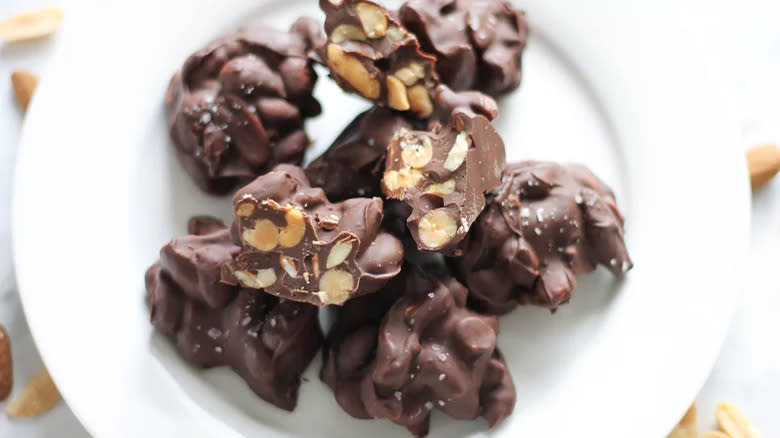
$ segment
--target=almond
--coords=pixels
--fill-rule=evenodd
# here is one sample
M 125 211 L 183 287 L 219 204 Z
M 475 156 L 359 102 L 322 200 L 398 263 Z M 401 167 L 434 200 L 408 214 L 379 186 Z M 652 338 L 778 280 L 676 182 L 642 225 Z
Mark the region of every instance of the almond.
M 9 42 L 28 40 L 43 37 L 52 33 L 57 30 L 64 16 L 63 10 L 56 8 L 45 8 L 42 9 L 24 12 L 13 15 L 0 22 L 0 37 Z
M 701 435 L 701 438 L 730 438 L 729 436 L 722 432 L 718 431 L 708 431 Z
M 45 369 L 30 379 L 17 397 L 6 406 L 6 413 L 12 417 L 36 417 L 48 411 L 59 401 L 61 397 L 57 388 L 46 369 Z
M 25 70 L 21 70 L 12 72 L 11 79 L 17 103 L 22 110 L 26 111 L 37 86 L 39 81 L 38 75 Z
M 697 409 L 695 404 L 692 404 L 689 409 L 672 432 L 666 438 L 698 438 L 697 413 Z
M 759 434 L 748 421 L 739 408 L 732 404 L 728 403 L 720 403 L 716 409 L 716 416 L 719 427 L 719 429 L 732 438 L 760 438 Z
M 4 401 L 10 393 L 13 385 L 13 372 L 11 350 L 10 339 L 4 326 L 0 324 L 0 402 Z
M 747 151 L 746 156 L 753 190 L 757 190 L 765 185 L 777 174 L 780 169 L 780 148 L 773 144 L 765 144 L 754 147 Z

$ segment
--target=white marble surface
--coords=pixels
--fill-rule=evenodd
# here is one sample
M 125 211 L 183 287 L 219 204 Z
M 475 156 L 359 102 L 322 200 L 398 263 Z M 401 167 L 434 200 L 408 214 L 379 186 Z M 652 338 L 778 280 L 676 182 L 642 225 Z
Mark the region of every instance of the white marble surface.
M 780 333 L 780 282 L 776 281 L 776 249 L 780 244 L 780 179 L 753 196 L 752 246 L 741 300 L 720 358 L 711 376 L 698 397 L 702 427 L 712 426 L 714 406 L 725 399 L 741 406 L 765 437 L 780 436 L 780 419 L 777 415 L 780 395 L 780 351 L 777 347 L 776 333 Z M 721 0 L 667 0 L 671 8 L 680 14 L 698 47 L 700 54 L 710 66 L 721 85 L 724 99 L 732 115 L 742 126 L 744 147 L 763 141 L 780 142 L 780 34 L 776 26 L 776 17 L 780 16 L 780 3 L 775 0 L 744 0 L 740 2 Z M 10 254 L 9 221 L 10 191 L 17 140 L 23 117 L 15 106 L 9 78 L 11 70 L 25 68 L 45 75 L 46 64 L 56 44 L 56 37 L 30 43 L 0 46 L 0 108 L 0 322 L 6 326 L 12 339 L 15 362 L 16 393 L 27 378 L 39 371 L 42 365 L 25 322 L 16 293 Z M 11 420 L 0 413 L 0 436 L 21 438 L 44 437 L 89 437 L 86 432 L 63 402 L 56 409 L 35 420 Z M 40 0 L 1 0 L 0 18 L 12 12 L 52 3 Z M 696 315 L 691 315 L 691 323 L 696 323 Z M 723 208 L 728 208 L 728 200 L 724 200 Z M 706 303 L 702 303 L 702 311 L 706 311 Z M 682 357 L 668 360 L 686 360 Z

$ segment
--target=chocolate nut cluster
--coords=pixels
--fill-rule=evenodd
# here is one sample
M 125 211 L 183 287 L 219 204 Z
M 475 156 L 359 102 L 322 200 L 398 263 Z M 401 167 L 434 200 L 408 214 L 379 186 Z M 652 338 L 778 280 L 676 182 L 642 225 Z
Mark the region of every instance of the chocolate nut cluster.
M 261 398 L 285 410 L 294 410 L 301 375 L 318 351 L 322 338 L 317 318 L 316 308 L 291 301 L 283 301 L 273 296 L 219 283 L 217 274 L 221 263 L 231 260 L 232 254 L 239 250 L 230 241 L 227 228 L 217 219 L 200 217 L 189 220 L 189 236 L 177 238 L 163 248 L 160 260 L 149 268 L 146 274 L 147 301 L 150 308 L 152 324 L 162 333 L 172 338 L 181 356 L 189 363 L 204 368 L 226 365 L 236 371 Z
M 256 23 L 222 37 L 192 55 L 171 81 L 166 100 L 172 138 L 181 163 L 199 187 L 210 193 L 229 193 L 240 183 L 247 184 L 233 193 L 230 227 L 209 216 L 192 217 L 187 235 L 171 239 L 145 277 L 152 324 L 173 341 L 183 359 L 198 367 L 229 366 L 263 399 L 287 411 L 295 407 L 301 376 L 322 345 L 324 358 L 320 376 L 344 411 L 356 419 L 388 419 L 421 438 L 428 434 L 431 415 L 437 410 L 458 421 L 484 418 L 491 429 L 513 412 L 516 394 L 509 367 L 498 347 L 499 316 L 525 303 L 553 310 L 569 301 L 577 288 L 576 275 L 592 271 L 600 264 L 620 276 L 633 267 L 624 243 L 624 222 L 611 189 L 583 166 L 534 161 L 506 164 L 506 145 L 493 121 L 500 115 L 496 98 L 518 88 L 528 29 L 524 13 L 505 0 L 409 0 L 394 11 L 370 0 L 319 0 L 325 22 L 301 17 L 284 33 Z M 372 106 L 355 117 L 325 152 L 304 167 L 299 167 L 309 142 L 303 121 L 321 112 L 314 94 L 316 63 L 346 92 L 360 95 Z M 325 340 L 319 325 L 319 315 L 336 316 Z
M 333 304 L 342 304 L 351 298 L 375 291 L 400 272 L 403 255 L 402 244 L 396 237 L 382 230 L 383 204 L 381 198 L 353 198 L 336 204 L 329 202 L 322 189 L 311 187 L 302 169 L 289 165 L 280 165 L 271 172 L 261 177 L 237 192 L 234 198 L 235 218 L 230 231 L 234 242 L 243 248 L 230 264 L 223 265 L 222 280 L 227 283 L 264 290 L 268 293 L 287 299 L 321 306 Z
M 469 287 L 471 304 L 480 311 L 496 314 L 505 314 L 520 304 L 533 304 L 554 309 L 570 300 L 577 287 L 575 275 L 593 271 L 599 263 L 617 275 L 625 273 L 633 266 L 626 249 L 623 236 L 624 219 L 617 207 L 613 192 L 585 167 L 578 165 L 564 165 L 548 162 L 521 162 L 507 165 L 501 185 L 490 197 L 486 208 L 473 227 L 463 257 L 452 260 L 457 276 Z
M 166 97 L 166 109 L 171 137 L 179 162 L 200 188 L 209 193 L 226 194 L 239 183 L 250 180 L 280 163 L 299 163 L 310 141 L 303 130 L 303 120 L 321 113 L 320 105 L 312 94 L 317 77 L 307 53 L 310 49 L 312 19 L 301 18 L 288 33 L 260 24 L 249 25 L 213 41 L 189 57 L 170 82 Z

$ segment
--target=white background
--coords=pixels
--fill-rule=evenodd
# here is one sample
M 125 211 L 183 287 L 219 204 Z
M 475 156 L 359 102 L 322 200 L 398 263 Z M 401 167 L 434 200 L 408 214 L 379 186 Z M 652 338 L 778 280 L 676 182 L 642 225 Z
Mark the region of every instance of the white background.
M 717 402 L 725 400 L 739 404 L 767 438 L 780 435 L 780 418 L 776 415 L 780 391 L 780 352 L 775 334 L 780 333 L 780 284 L 776 280 L 776 249 L 780 243 L 780 181 L 776 183 L 754 195 L 752 247 L 740 303 L 729 337 L 713 373 L 698 399 L 703 427 L 711 426 L 714 407 Z M 762 141 L 780 142 L 780 32 L 777 28 L 776 17 L 780 16 L 780 2 L 769 0 L 744 0 L 739 2 L 720 0 L 682 0 L 669 3 L 670 13 L 680 14 L 698 49 L 718 80 L 729 111 L 742 128 L 744 148 Z M 15 105 L 9 79 L 11 70 L 26 68 L 44 75 L 48 59 L 57 43 L 56 37 L 28 43 L 0 46 L 0 185 L 0 322 L 8 328 L 13 344 L 17 393 L 25 381 L 42 367 L 25 322 L 16 294 L 10 257 L 9 220 L 10 191 L 17 140 L 23 117 Z M 88 437 L 86 433 L 63 403 L 53 411 L 34 420 L 9 420 L 0 412 L 0 437 Z M 38 0 L 0 0 L 0 18 L 14 12 L 48 4 Z M 691 166 L 706 166 L 706 156 L 702 161 Z M 691 315 L 691 323 L 696 324 L 696 315 Z M 702 312 L 706 312 L 706 303 L 702 303 Z

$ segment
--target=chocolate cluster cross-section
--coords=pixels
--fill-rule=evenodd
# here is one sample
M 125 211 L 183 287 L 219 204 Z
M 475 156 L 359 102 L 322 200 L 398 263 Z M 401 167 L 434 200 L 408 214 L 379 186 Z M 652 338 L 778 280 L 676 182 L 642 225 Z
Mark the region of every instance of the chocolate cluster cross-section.
M 358 418 L 385 418 L 406 427 L 416 436 L 427 435 L 431 410 L 437 409 L 456 419 L 473 419 L 484 415 L 491 427 L 509 415 L 514 407 L 515 391 L 509 371 L 496 345 L 499 321 L 494 317 L 477 314 L 465 308 L 467 290 L 454 279 L 436 279 L 411 266 L 385 290 L 347 304 L 340 314 L 327 342 L 322 378 L 334 391 L 336 399 L 349 414 Z M 383 317 L 382 309 L 388 309 Z
M 221 194 L 228 192 L 238 183 L 252 179 L 280 163 L 300 163 L 309 141 L 303 129 L 304 119 L 320 113 L 320 105 L 311 94 L 317 77 L 307 56 L 313 36 L 308 34 L 313 26 L 311 20 L 302 17 L 289 32 L 283 32 L 258 24 L 249 25 L 215 40 L 188 58 L 180 71 L 174 75 L 165 98 L 171 137 L 180 162 L 201 189 L 210 193 Z
M 344 130 L 325 153 L 309 165 L 305 171 L 313 186 L 323 188 L 330 201 L 338 201 L 354 197 L 381 196 L 380 183 L 388 145 L 396 133 L 412 129 L 412 125 L 400 114 L 383 107 L 377 106 L 357 116 Z
M 617 207 L 613 192 L 587 169 L 579 165 L 566 166 L 547 162 L 522 162 L 508 165 L 501 185 L 488 200 L 488 206 L 473 227 L 463 257 L 452 261 L 460 278 L 470 289 L 470 300 L 478 310 L 498 314 L 509 312 L 519 304 L 533 304 L 553 309 L 567 302 L 576 290 L 575 274 L 592 271 L 600 263 L 618 276 L 633 267 L 623 240 L 623 217 Z
M 400 8 L 400 20 L 419 40 L 424 51 L 437 56 L 436 70 L 442 82 L 457 90 L 479 90 L 496 97 L 516 90 L 521 80 L 521 56 L 526 44 L 528 28 L 524 12 L 515 8 L 507 0 L 410 0 Z
M 485 206 L 485 195 L 499 185 L 505 164 L 504 143 L 490 121 L 484 116 L 457 108 L 446 126 L 439 125 L 432 131 L 410 131 L 401 133 L 390 143 L 382 184 L 384 194 L 389 198 L 403 201 L 410 211 L 407 221 L 409 231 L 420 249 L 426 251 L 439 251 L 451 255 L 458 255 L 458 245 L 467 234 L 470 228 Z
M 359 0 L 320 0 L 320 7 L 326 13 L 325 30 L 328 40 L 320 56 L 330 70 L 332 76 L 340 86 L 347 91 L 357 93 L 365 98 L 400 111 L 409 111 L 421 118 L 429 117 L 434 110 L 433 101 L 438 80 L 435 71 L 436 58 L 422 52 L 416 37 L 405 29 L 388 10 L 371 1 Z
M 383 201 L 378 198 L 353 198 L 336 204 L 329 202 L 322 189 L 311 187 L 302 169 L 289 165 L 280 165 L 273 171 L 261 177 L 238 191 L 234 198 L 234 218 L 231 233 L 234 242 L 242 246 L 242 250 L 230 264 L 223 266 L 222 279 L 226 282 L 264 290 L 279 297 L 321 306 L 332 304 L 340 305 L 351 298 L 375 291 L 400 272 L 403 255 L 402 243 L 394 236 L 381 230 Z
M 230 242 L 227 228 L 215 218 L 191 218 L 189 226 L 190 236 L 176 239 L 162 250 L 160 261 L 149 268 L 146 274 L 147 301 L 151 311 L 151 321 L 158 330 L 173 339 L 180 354 L 188 363 L 205 368 L 225 365 L 234 369 L 261 398 L 283 409 L 294 410 L 302 374 L 317 352 L 322 340 L 315 307 L 290 301 L 283 302 L 276 297 L 250 289 L 243 289 L 220 284 L 215 276 L 215 267 L 232 259 L 231 255 L 239 249 Z

